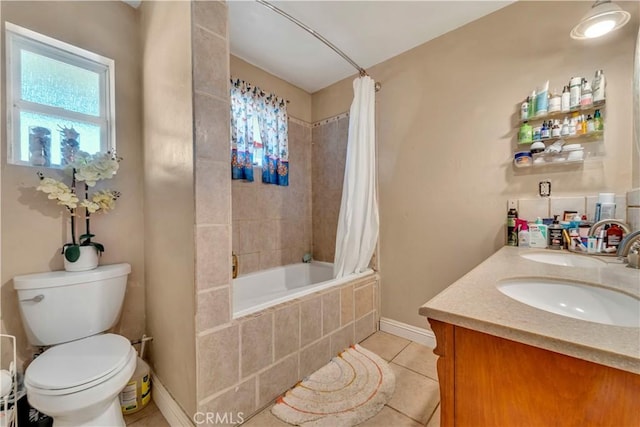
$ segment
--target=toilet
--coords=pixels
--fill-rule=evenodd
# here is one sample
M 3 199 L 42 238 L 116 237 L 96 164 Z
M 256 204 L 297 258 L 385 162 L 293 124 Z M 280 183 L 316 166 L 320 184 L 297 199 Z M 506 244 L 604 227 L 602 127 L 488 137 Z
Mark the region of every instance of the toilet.
M 36 358 L 26 369 L 24 380 L 28 401 L 36 409 L 52 417 L 54 427 L 103 426 L 125 426 L 119 401 L 119 394 L 129 381 L 136 367 L 137 355 L 129 340 L 119 335 L 105 332 L 117 322 L 124 299 L 128 275 L 131 270 L 130 264 L 103 265 L 89 271 L 77 272 L 58 271 L 19 276 L 13 279 L 18 296 L 21 315 L 28 340 L 34 346 L 51 346 Z

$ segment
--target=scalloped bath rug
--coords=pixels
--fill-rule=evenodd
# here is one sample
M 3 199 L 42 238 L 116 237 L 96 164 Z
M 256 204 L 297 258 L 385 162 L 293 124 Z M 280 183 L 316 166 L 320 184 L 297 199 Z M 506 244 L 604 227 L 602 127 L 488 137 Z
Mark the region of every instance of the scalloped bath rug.
M 279 398 L 271 411 L 278 418 L 290 424 L 302 426 L 344 427 L 357 425 L 377 414 L 392 396 L 395 388 L 395 376 L 385 361 L 375 354 L 356 344 L 340 354 Z

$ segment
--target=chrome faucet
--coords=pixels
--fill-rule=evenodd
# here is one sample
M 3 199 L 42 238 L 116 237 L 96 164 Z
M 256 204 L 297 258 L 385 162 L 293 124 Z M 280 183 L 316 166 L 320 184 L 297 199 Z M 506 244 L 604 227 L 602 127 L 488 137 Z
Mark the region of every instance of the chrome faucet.
M 632 246 L 635 242 L 640 242 L 640 230 L 627 234 L 618 245 L 617 256 L 623 258 L 629 256 L 629 251 Z
M 621 227 L 626 235 L 629 235 L 631 232 L 629 225 L 620 220 L 614 219 L 604 219 L 593 224 L 589 230 L 589 236 L 595 235 L 596 230 L 602 226 L 608 224 L 615 224 Z

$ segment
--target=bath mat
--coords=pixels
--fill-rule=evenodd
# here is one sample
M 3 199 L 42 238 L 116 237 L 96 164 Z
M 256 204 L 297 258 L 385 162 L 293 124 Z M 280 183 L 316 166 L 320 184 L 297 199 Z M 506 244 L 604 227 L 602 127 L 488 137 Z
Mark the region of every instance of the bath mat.
M 293 425 L 306 426 L 346 427 L 356 425 L 372 417 L 379 412 L 391 397 L 395 388 L 395 376 L 385 361 L 375 354 L 355 344 L 345 351 L 280 397 L 272 408 L 272 413 L 282 420 Z

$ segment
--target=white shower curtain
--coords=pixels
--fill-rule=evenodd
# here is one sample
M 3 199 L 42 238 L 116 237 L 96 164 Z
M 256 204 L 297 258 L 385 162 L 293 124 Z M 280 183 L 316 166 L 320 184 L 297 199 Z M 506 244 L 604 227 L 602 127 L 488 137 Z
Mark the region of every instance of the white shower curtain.
M 334 276 L 337 278 L 366 270 L 375 249 L 378 236 L 379 222 L 376 188 L 375 135 L 375 82 L 368 75 L 354 80 L 354 99 L 350 109 L 349 133 L 341 204 L 336 235 L 336 248 L 334 262 Z

